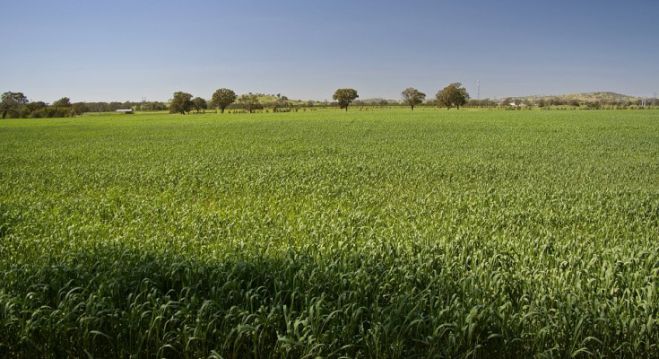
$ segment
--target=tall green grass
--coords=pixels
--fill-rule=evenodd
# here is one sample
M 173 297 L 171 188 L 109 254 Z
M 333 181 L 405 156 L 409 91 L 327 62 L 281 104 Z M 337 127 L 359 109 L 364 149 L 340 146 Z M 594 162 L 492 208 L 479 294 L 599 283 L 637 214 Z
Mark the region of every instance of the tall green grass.
M 218 358 L 309 357 L 659 357 L 659 111 L 418 111 L 392 110 L 388 111 L 328 111 L 269 114 L 99 116 L 56 120 L 13 120 L 0 122 L 0 357 L 214 357 Z

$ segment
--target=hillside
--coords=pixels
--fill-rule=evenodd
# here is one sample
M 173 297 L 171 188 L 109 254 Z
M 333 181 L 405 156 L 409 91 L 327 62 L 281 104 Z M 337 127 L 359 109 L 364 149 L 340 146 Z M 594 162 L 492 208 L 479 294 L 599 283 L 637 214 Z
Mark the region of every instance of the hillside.
M 580 102 L 623 102 L 639 100 L 637 99 L 639 98 L 614 92 L 589 92 L 587 93 L 580 93 L 557 95 L 539 95 L 531 96 L 513 97 L 516 99 L 536 101 L 542 99 L 546 100 L 555 99 L 563 100 L 565 101 L 576 100 Z

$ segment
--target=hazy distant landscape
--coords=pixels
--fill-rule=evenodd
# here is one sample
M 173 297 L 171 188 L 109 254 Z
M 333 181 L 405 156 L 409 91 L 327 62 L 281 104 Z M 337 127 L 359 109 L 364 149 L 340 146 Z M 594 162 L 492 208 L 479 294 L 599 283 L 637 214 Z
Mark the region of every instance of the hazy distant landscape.
M 0 117 L 5 118 L 50 118 L 79 116 L 87 113 L 112 112 L 129 110 L 147 112 L 156 112 L 161 111 L 180 112 L 171 108 L 171 101 L 119 101 L 97 102 L 72 102 L 68 97 L 64 97 L 50 104 L 42 101 L 30 100 L 23 92 L 5 92 L 0 107 Z M 467 97 L 463 105 L 468 108 L 529 109 L 642 109 L 659 107 L 659 98 L 641 98 L 610 92 L 593 92 L 562 95 L 509 97 L 497 99 L 475 99 Z M 236 94 L 226 108 L 230 113 L 259 112 L 284 112 L 334 108 L 339 107 L 337 100 L 313 100 L 291 99 L 281 94 L 250 93 L 240 95 L 244 100 L 242 103 Z M 358 109 L 409 106 L 405 99 L 367 98 L 361 99 L 357 98 L 350 101 L 350 104 Z M 190 93 L 188 106 L 183 113 L 193 112 L 198 113 L 218 110 L 218 103 L 210 97 L 206 99 L 198 96 L 194 98 Z M 438 102 L 436 97 L 431 97 L 424 95 L 414 106 L 447 108 Z

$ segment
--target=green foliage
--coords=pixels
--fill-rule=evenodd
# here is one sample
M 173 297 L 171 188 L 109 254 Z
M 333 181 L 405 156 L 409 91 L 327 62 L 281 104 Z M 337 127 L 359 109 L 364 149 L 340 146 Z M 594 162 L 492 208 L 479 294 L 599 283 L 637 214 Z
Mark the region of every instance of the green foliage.
M 40 111 L 48 107 L 47 104 L 41 101 L 37 101 L 35 102 L 30 102 L 26 104 L 26 108 L 28 112 L 32 114 L 38 111 Z
M 273 112 L 289 112 L 291 109 L 292 105 L 287 96 L 284 96 L 280 94 L 275 95 L 277 96 L 269 103 L 265 105 L 268 106 L 272 108 Z
M 0 358 L 80 357 L 283 358 L 321 357 L 378 358 L 474 358 L 659 357 L 659 250 L 658 111 L 475 111 L 445 112 L 422 108 L 346 113 L 330 110 L 302 113 L 189 117 L 159 114 L 116 115 L 43 121 L 9 120 L 0 122 L 0 345 Z
M 237 104 L 242 108 L 251 113 L 256 109 L 260 108 L 261 106 L 258 95 L 254 94 L 250 92 L 251 93 L 241 95 L 237 100 Z
M 143 101 L 143 102 L 132 104 L 128 106 L 123 106 L 123 108 L 134 108 L 139 111 L 163 111 L 167 110 L 167 105 L 164 103 L 156 101 Z M 111 110 L 113 111 L 117 109 L 117 108 Z M 87 105 L 89 109 L 89 104 L 87 104 Z M 94 112 L 100 112 L 99 110 Z
M 170 103 L 170 113 L 186 114 L 193 108 L 192 95 L 188 93 L 178 91 L 174 93 L 173 97 Z
M 68 97 L 64 97 L 60 99 L 54 102 L 53 102 L 52 106 L 54 107 L 67 108 L 72 106 L 72 105 L 69 98 Z
M 341 109 L 345 109 L 347 111 L 349 105 L 353 101 L 359 97 L 357 91 L 353 89 L 349 88 L 342 88 L 336 90 L 332 98 L 337 101 Z
M 458 109 L 462 106 L 466 104 L 469 99 L 469 95 L 466 90 L 461 83 L 452 83 L 447 86 L 436 94 L 437 105 L 441 107 L 447 107 L 449 110 L 451 107 L 455 107 Z
M 414 88 L 409 88 L 405 89 L 402 93 L 403 101 L 406 105 L 410 106 L 412 111 L 416 105 L 422 104 L 425 99 L 426 94 Z
M 28 99 L 23 93 L 19 92 L 6 92 L 1 95 L 0 102 L 0 113 L 2 114 L 2 118 L 5 119 L 7 116 L 12 117 L 22 117 L 22 113 L 26 104 L 28 103 Z
M 85 103 L 81 102 L 76 102 L 78 103 L 73 103 L 71 106 L 71 111 L 76 115 L 80 115 L 84 113 L 89 112 L 89 108 L 88 107 Z
M 65 97 L 55 102 L 50 106 L 43 102 L 39 101 L 33 102 L 29 102 L 26 96 L 20 92 L 7 92 L 2 95 L 0 103 L 0 112 L 3 118 L 44 118 L 67 117 L 78 115 L 85 112 L 85 106 L 80 103 L 72 105 L 69 99 Z
M 199 112 L 205 111 L 208 107 L 207 101 L 204 99 L 200 97 L 195 97 L 197 98 L 192 99 L 192 106 L 198 114 Z
M 212 96 L 211 102 L 212 106 L 220 109 L 221 113 L 223 113 L 227 106 L 228 106 L 235 102 L 237 97 L 234 91 L 224 88 L 222 88 L 215 91 Z

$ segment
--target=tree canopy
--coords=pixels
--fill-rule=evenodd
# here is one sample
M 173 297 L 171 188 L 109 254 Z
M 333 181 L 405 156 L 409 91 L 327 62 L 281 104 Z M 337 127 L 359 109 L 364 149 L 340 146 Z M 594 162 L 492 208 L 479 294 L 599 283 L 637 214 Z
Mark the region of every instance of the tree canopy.
M 197 97 L 192 100 L 192 105 L 196 112 L 199 113 L 207 109 L 208 108 L 207 101 L 201 97 Z
M 9 115 L 12 117 L 20 117 L 22 111 L 24 106 L 28 103 L 27 97 L 21 92 L 6 92 L 1 95 L 0 104 L 0 110 L 3 119 Z
M 260 106 L 260 104 L 259 99 L 257 95 L 252 93 L 247 93 L 249 94 L 244 94 L 239 97 L 237 101 L 238 105 L 239 104 L 246 110 L 250 113 L 252 113 L 256 108 Z
M 282 111 L 286 111 L 290 110 L 291 105 L 287 96 L 282 96 L 284 95 L 277 94 L 276 100 L 275 101 L 273 105 L 273 111 L 276 112 Z
M 217 90 L 213 93 L 211 101 L 211 105 L 220 109 L 221 113 L 224 113 L 225 108 L 235 102 L 237 98 L 236 92 L 226 88 L 222 88 Z
M 7 117 L 14 118 L 42 118 L 65 117 L 78 115 L 86 111 L 86 109 L 83 103 L 72 104 L 67 96 L 59 100 L 48 106 L 45 102 L 39 101 L 33 102 L 29 102 L 26 96 L 20 92 L 6 92 L 2 94 L 0 102 L 0 113 L 3 119 Z
M 402 92 L 403 102 L 411 107 L 412 111 L 415 106 L 421 104 L 425 100 L 426 94 L 414 88 L 411 87 L 406 89 Z
M 52 106 L 57 107 L 71 107 L 72 105 L 70 99 L 67 97 L 63 97 L 58 100 L 54 102 L 53 102 Z
M 461 83 L 452 83 L 447 86 L 436 94 L 437 104 L 441 107 L 446 107 L 449 109 L 455 106 L 458 110 L 462 106 L 466 104 L 469 97 L 467 90 L 463 87 Z
M 352 101 L 359 97 L 357 91 L 351 88 L 342 88 L 336 90 L 332 98 L 337 101 L 341 109 L 345 109 L 347 111 L 348 107 Z
M 193 106 L 192 100 L 192 96 L 191 94 L 179 91 L 174 93 L 173 98 L 170 104 L 170 113 L 177 113 L 184 114 L 189 113 Z

